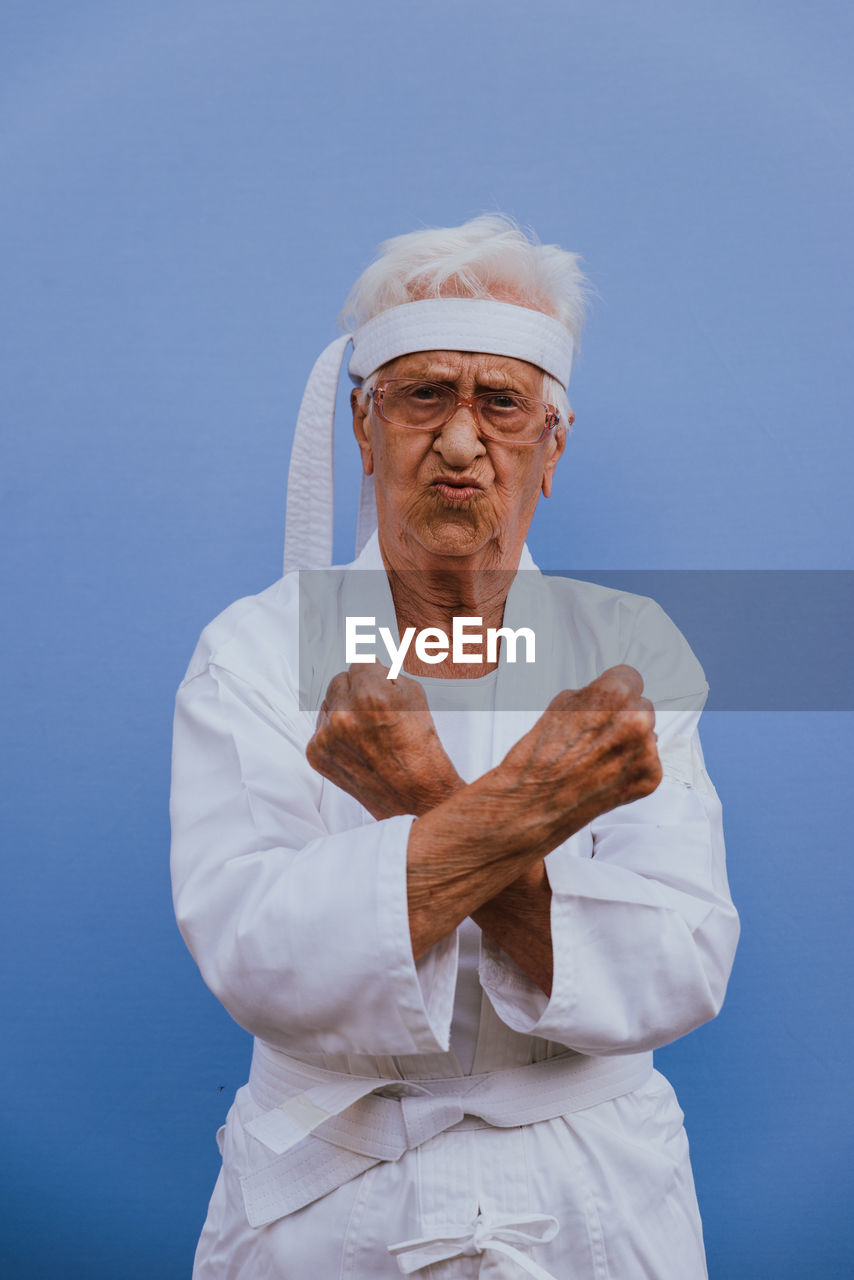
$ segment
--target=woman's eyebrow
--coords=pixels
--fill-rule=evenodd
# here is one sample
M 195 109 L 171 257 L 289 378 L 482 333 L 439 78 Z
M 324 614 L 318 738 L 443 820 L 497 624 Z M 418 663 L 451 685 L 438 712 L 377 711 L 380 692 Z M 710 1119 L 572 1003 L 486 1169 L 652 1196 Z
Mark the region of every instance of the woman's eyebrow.
M 454 386 L 464 375 L 459 371 L 445 367 L 438 370 L 425 368 L 424 366 L 416 366 L 394 376 L 407 380 L 419 380 L 432 382 L 444 386 Z M 524 391 L 524 387 L 519 385 L 522 380 L 501 369 L 485 370 L 477 376 L 475 387 L 488 391 L 503 390 Z
M 496 370 L 492 373 L 487 373 L 477 379 L 476 385 L 486 390 L 507 390 L 520 391 L 519 380 L 500 370 Z
M 433 368 L 417 365 L 399 373 L 394 376 L 409 380 L 420 380 L 433 382 L 441 384 L 452 384 L 459 381 L 460 373 L 446 366 L 437 370 Z

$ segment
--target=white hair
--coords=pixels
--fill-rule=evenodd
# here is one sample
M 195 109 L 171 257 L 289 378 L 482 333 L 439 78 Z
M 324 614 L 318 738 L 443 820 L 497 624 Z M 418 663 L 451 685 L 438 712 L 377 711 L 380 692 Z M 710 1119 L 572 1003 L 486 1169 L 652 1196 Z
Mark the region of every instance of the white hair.
M 551 315 L 569 330 L 577 345 L 583 323 L 587 286 L 576 255 L 553 245 L 541 245 L 531 232 L 527 236 L 511 218 L 501 214 L 484 214 L 456 227 L 420 230 L 389 239 L 380 246 L 380 256 L 357 278 L 338 320 L 345 330 L 352 331 L 385 310 L 410 301 L 436 297 L 466 297 L 513 302 Z M 544 374 L 543 397 L 559 408 L 563 426 L 568 426 L 570 411 L 565 390 L 555 378 Z M 373 384 L 373 376 L 363 382 L 363 391 Z

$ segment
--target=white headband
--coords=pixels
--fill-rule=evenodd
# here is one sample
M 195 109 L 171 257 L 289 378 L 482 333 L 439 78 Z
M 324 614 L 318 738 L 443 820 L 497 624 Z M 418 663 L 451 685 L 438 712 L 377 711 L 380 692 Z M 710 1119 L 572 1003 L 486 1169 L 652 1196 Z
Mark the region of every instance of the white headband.
M 456 350 L 509 356 L 537 365 L 567 389 L 574 350 L 573 337 L 561 323 L 541 312 L 514 304 L 479 299 L 439 298 L 408 303 L 383 311 L 355 331 L 332 342 L 322 353 L 309 376 L 298 415 L 288 475 L 284 569 L 328 567 L 332 562 L 333 522 L 333 442 L 335 405 L 340 371 L 348 343 L 354 343 L 348 372 L 358 382 L 398 356 L 424 350 Z M 356 543 L 357 555 L 376 527 L 376 509 L 372 477 L 362 476 Z

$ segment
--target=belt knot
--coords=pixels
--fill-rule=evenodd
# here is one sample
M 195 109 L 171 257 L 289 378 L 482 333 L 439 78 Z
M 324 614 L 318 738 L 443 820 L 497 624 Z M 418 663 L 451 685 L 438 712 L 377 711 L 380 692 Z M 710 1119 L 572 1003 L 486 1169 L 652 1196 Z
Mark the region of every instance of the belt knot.
M 521 1272 L 537 1280 L 556 1280 L 553 1276 L 522 1251 L 551 1241 L 560 1229 L 557 1219 L 550 1215 L 540 1214 L 516 1215 L 479 1213 L 473 1223 L 463 1229 L 451 1226 L 440 1228 L 433 1234 L 389 1246 L 389 1252 L 396 1257 L 401 1274 L 410 1275 L 435 1263 L 462 1256 L 475 1256 L 489 1250 L 502 1254 L 513 1261 Z

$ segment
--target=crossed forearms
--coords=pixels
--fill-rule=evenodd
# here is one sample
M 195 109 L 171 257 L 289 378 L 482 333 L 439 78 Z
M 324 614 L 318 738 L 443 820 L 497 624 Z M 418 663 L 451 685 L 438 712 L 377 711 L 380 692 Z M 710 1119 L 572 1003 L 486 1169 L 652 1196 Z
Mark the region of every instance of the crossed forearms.
M 582 718 L 569 719 L 555 703 L 498 766 L 468 786 L 461 783 L 438 805 L 421 814 L 411 828 L 407 851 L 408 912 L 413 951 L 416 960 L 468 916 L 549 996 L 552 984 L 551 893 L 543 857 L 604 811 L 654 789 L 660 776 L 653 734 L 650 778 L 630 786 L 625 780 L 625 766 L 617 767 L 618 789 L 606 781 L 615 771 L 615 761 L 606 758 L 591 769 L 588 739 L 594 731 Z M 624 745 L 621 733 L 610 751 L 619 756 Z M 564 769 L 556 774 L 563 784 L 555 789 L 553 772 L 563 759 Z M 554 736 L 555 727 L 565 728 L 568 720 L 571 735 Z
M 312 767 L 358 799 L 377 818 L 416 813 L 407 848 L 408 909 L 414 955 L 417 959 L 470 915 L 548 995 L 551 984 L 550 892 L 543 863 L 545 855 L 600 814 L 652 792 L 662 777 L 654 735 L 654 709 L 642 695 L 642 679 L 632 667 L 613 667 L 584 689 L 561 692 L 500 764 L 466 787 L 440 743 L 421 685 L 411 679 L 386 680 L 384 667 L 355 665 L 332 680 L 305 755 Z
M 518 803 L 503 784 L 499 769 L 466 786 L 460 780 L 442 803 L 418 817 L 411 830 L 407 850 L 407 883 L 410 932 L 416 960 L 469 915 L 548 996 L 551 990 L 553 963 L 550 927 L 551 892 L 539 846 L 530 831 L 513 833 L 519 822 Z

